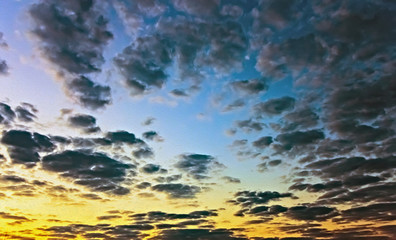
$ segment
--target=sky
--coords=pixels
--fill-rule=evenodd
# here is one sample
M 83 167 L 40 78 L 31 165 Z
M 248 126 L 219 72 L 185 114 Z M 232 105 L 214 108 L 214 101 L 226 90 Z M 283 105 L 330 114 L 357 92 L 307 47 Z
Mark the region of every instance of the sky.
M 0 0 L 0 239 L 57 239 L 216 240 L 396 240 L 396 44 L 396 2 L 391 0 L 60 0 Z

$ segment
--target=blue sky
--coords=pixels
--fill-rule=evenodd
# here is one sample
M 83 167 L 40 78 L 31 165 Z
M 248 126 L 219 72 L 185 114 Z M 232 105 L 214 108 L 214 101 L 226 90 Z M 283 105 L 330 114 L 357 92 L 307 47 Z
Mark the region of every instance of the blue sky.
M 293 0 L 118 0 L 23 1 L 5 0 L 0 2 L 0 195 L 0 232 L 9 239 L 223 239 L 394 239 L 396 214 L 395 169 L 395 76 L 396 5 L 392 1 L 356 0 L 319 1 Z

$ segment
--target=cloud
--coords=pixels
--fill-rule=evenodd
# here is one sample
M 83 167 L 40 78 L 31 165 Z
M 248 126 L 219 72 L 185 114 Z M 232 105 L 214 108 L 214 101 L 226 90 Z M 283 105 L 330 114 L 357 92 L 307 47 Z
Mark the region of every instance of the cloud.
M 36 118 L 35 114 L 38 110 L 32 105 L 28 103 L 22 103 L 21 106 L 16 107 L 15 112 L 19 120 L 25 122 L 30 122 L 34 121 L 34 118 Z
M 162 142 L 163 140 L 163 139 L 157 132 L 153 131 L 147 131 L 142 134 L 144 139 L 150 140 L 154 140 L 158 142 Z
M 187 173 L 197 180 L 208 178 L 207 174 L 208 174 L 211 169 L 216 168 L 221 168 L 225 166 L 215 160 L 215 158 L 209 155 L 197 154 L 183 154 L 179 156 L 179 160 L 175 165 L 175 167 Z
M 212 15 L 218 7 L 220 2 L 219 0 L 198 0 L 193 2 L 186 0 L 172 0 L 174 6 L 177 10 L 186 12 L 190 14 L 197 15 Z
M 256 104 L 253 108 L 257 115 L 261 116 L 262 115 L 278 115 L 284 113 L 282 112 L 293 110 L 295 104 L 295 100 L 294 98 L 285 96 L 280 98 L 273 99 L 263 102 Z
M 136 138 L 134 134 L 126 131 L 116 131 L 114 132 L 109 132 L 106 134 L 106 138 L 116 144 L 120 144 L 123 143 L 132 145 L 137 144 L 142 144 L 145 142 L 140 139 Z
M 153 124 L 153 123 L 156 119 L 152 117 L 149 117 L 143 121 L 142 124 L 144 126 L 148 126 L 152 124 Z
M 128 173 L 134 169 L 134 165 L 123 163 L 117 160 L 111 158 L 105 154 L 101 153 L 90 153 L 79 151 L 66 150 L 62 152 L 47 155 L 42 158 L 42 168 L 45 170 L 59 173 L 61 176 L 73 179 L 74 183 L 88 187 L 94 191 L 111 193 L 117 195 L 124 195 L 129 193 L 130 190 L 120 185 L 127 177 Z
M 228 176 L 225 176 L 221 178 L 224 179 L 226 182 L 231 183 L 241 183 L 241 180 L 240 179 Z
M 2 103 L 0 101 L 0 123 L 3 124 L 8 124 L 14 121 L 14 119 L 16 115 L 15 113 L 12 109 L 8 104 Z
M 247 133 L 249 133 L 253 131 L 258 132 L 263 130 L 263 126 L 265 126 L 266 125 L 260 122 L 256 121 L 255 121 L 252 119 L 247 119 L 249 120 L 245 120 L 235 121 L 235 123 L 236 127 L 240 128 L 243 131 Z
M 243 237 L 236 237 L 232 231 L 225 229 L 212 229 L 214 230 L 206 229 L 178 229 L 172 230 L 165 230 L 161 231 L 158 237 L 149 238 L 153 240 L 158 239 L 168 240 L 179 239 L 197 239 L 218 240 L 247 240 L 247 238 Z
M 55 146 L 50 139 L 46 136 L 42 135 L 38 133 L 33 133 L 22 130 L 11 130 L 3 132 L 1 142 L 6 145 L 9 154 L 14 164 L 15 163 L 29 165 L 33 165 L 40 160 L 38 152 L 50 152 L 55 149 Z
M 74 127 L 79 128 L 80 128 L 85 131 L 83 132 L 90 133 L 95 133 L 100 131 L 100 129 L 97 125 L 96 127 L 96 118 L 90 115 L 82 114 L 76 114 L 78 115 L 70 116 L 68 119 L 69 124 Z
M 118 54 L 114 59 L 114 63 L 120 73 L 123 77 L 125 86 L 131 90 L 131 95 L 138 95 L 145 94 L 153 88 L 161 88 L 164 84 L 167 78 L 167 74 L 165 70 L 172 62 L 173 47 L 169 40 L 158 35 L 152 35 L 154 36 L 140 37 L 131 45 L 124 49 L 122 53 Z
M 154 164 L 148 164 L 144 165 L 141 169 L 144 173 L 150 174 L 157 173 L 167 173 L 167 170 L 162 168 L 160 165 Z
M 222 109 L 222 112 L 228 112 L 236 110 L 243 108 L 246 104 L 244 100 L 240 99 L 238 99 L 234 101 L 226 106 Z
M 324 134 L 321 130 L 310 130 L 305 132 L 299 131 L 294 132 L 279 134 L 275 139 L 275 140 L 281 143 L 284 150 L 289 150 L 297 146 L 312 144 L 320 140 L 324 139 L 325 135 Z
M 167 184 L 159 184 L 152 186 L 152 190 L 154 191 L 163 192 L 167 194 L 169 198 L 173 199 L 186 198 L 194 198 L 197 193 L 201 192 L 201 188 L 197 186 L 181 184 L 179 183 L 169 183 Z
M 269 87 L 267 83 L 266 79 L 262 78 L 258 79 L 241 80 L 232 82 L 231 81 L 230 85 L 233 89 L 235 91 L 241 94 L 247 95 L 256 94 L 262 93 L 267 91 Z
M 13 215 L 13 214 L 8 213 L 4 212 L 0 212 L 0 218 L 12 220 L 22 221 L 26 222 L 24 221 L 33 221 L 29 219 L 24 216 Z
M 9 71 L 8 72 L 9 68 L 9 67 L 6 61 L 1 59 L 0 60 L 0 75 L 8 75 Z
M 289 198 L 293 197 L 293 194 L 289 193 L 281 193 L 274 191 L 275 192 L 267 191 L 263 192 L 249 191 L 241 191 L 234 194 L 235 198 L 235 199 L 227 201 L 235 205 L 240 205 L 243 207 L 251 207 L 255 205 L 261 204 L 265 204 L 272 200 L 278 200 L 282 198 Z
M 263 137 L 262 137 L 253 142 L 252 145 L 257 148 L 262 148 L 260 149 L 267 147 L 273 143 L 273 140 L 271 136 L 265 136 Z
M 110 91 L 109 87 L 100 85 L 94 82 L 83 75 L 100 71 L 100 68 L 104 61 L 102 53 L 109 40 L 113 38 L 112 34 L 107 28 L 107 20 L 101 12 L 99 4 L 96 4 L 92 1 L 77 0 L 67 1 L 68 2 L 60 1 L 51 2 L 43 1 L 32 5 L 29 9 L 29 13 L 34 24 L 32 33 L 38 40 L 38 44 L 43 56 L 56 66 L 63 76 L 69 93 L 77 99 L 83 106 L 94 109 L 102 107 L 110 103 L 109 97 Z M 64 72 L 72 76 L 63 75 Z
M 92 109 L 96 109 L 101 108 L 111 103 L 111 94 L 110 87 L 98 84 L 94 82 L 89 78 L 84 76 L 79 77 L 75 78 L 68 82 L 66 84 L 69 89 L 83 106 Z
M 0 47 L 3 48 L 8 48 L 8 44 L 6 42 L 4 38 L 4 35 L 1 31 L 0 34 Z
M 291 218 L 293 219 L 311 221 L 309 220 L 323 221 L 338 215 L 335 208 L 333 208 L 322 206 L 307 206 L 304 205 L 300 206 L 296 206 L 289 208 L 286 215 Z

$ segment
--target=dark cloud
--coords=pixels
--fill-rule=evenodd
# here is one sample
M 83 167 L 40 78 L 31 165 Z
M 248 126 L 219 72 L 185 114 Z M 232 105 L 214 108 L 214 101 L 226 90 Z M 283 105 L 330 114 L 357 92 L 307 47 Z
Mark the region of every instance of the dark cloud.
M 318 141 L 324 139 L 325 135 L 324 134 L 321 130 L 310 130 L 305 132 L 299 131 L 293 132 L 280 134 L 277 136 L 275 140 L 281 143 L 284 150 L 289 150 L 296 146 L 298 146 L 316 143 Z
M 15 175 L 3 175 L 1 176 L 0 177 L 0 181 L 4 182 L 19 183 L 27 182 L 26 179 L 23 178 Z
M 257 148 L 262 148 L 260 149 L 267 147 L 273 143 L 273 140 L 271 136 L 265 136 L 263 137 L 262 137 L 253 142 L 252 145 Z
M 299 109 L 293 112 L 289 113 L 284 116 L 284 119 L 288 121 L 282 128 L 282 131 L 294 131 L 300 129 L 305 129 L 316 126 L 317 125 L 319 121 L 319 117 L 312 109 L 308 108 L 303 108 L 305 109 Z
M 10 106 L 4 103 L 0 103 L 0 123 L 4 124 L 8 124 L 12 122 L 14 119 L 16 115 L 15 113 Z
M 175 165 L 175 167 L 187 173 L 193 177 L 194 178 L 199 180 L 200 179 L 208 178 L 207 174 L 208 174 L 211 169 L 216 168 L 223 167 L 225 166 L 215 160 L 215 158 L 209 155 L 197 154 L 184 154 L 179 156 L 179 160 Z
M 228 112 L 236 110 L 243 108 L 246 104 L 244 100 L 240 99 L 238 99 L 234 101 L 226 106 L 222 109 L 222 112 Z
M 177 229 L 173 230 L 165 230 L 161 231 L 159 235 L 156 237 L 150 238 L 148 238 L 153 240 L 160 239 L 164 240 L 183 239 L 193 239 L 222 240 L 247 240 L 247 238 L 245 237 L 236 237 L 232 231 L 225 229 L 212 229 L 214 230 L 206 229 Z
M 9 68 L 9 67 L 6 61 L 1 59 L 0 60 L 0 75 L 8 75 L 9 71 L 8 72 Z
M 167 194 L 169 198 L 175 199 L 182 198 L 194 198 L 197 193 L 201 192 L 201 188 L 197 186 L 180 184 L 181 183 L 168 183 L 166 184 L 159 184 L 152 186 L 152 190 L 160 192 L 163 192 Z
M 213 15 L 219 6 L 220 2 L 219 0 L 198 0 L 193 2 L 186 0 L 172 0 L 173 3 L 175 8 L 181 11 L 187 12 L 187 13 L 195 15 Z
M 75 184 L 83 185 L 88 187 L 95 191 L 111 193 L 117 195 L 124 195 L 129 193 L 129 190 L 122 186 L 121 183 L 126 179 L 128 174 L 134 167 L 133 165 L 123 163 L 117 160 L 113 159 L 102 153 L 89 153 L 81 151 L 76 151 L 66 150 L 66 151 L 45 156 L 42 159 L 42 168 L 47 171 L 58 172 L 61 176 L 73 179 Z
M 138 184 L 135 186 L 135 187 L 139 189 L 145 189 L 151 186 L 151 183 L 147 182 L 142 182 Z
M 269 203 L 267 202 L 274 200 L 278 200 L 282 198 L 290 198 L 294 196 L 290 193 L 281 193 L 274 191 L 275 192 L 268 191 L 264 192 L 248 191 L 241 191 L 234 194 L 235 198 L 235 199 L 227 201 L 235 205 L 240 205 L 243 207 L 250 207 L 256 205 Z
M 149 132 L 144 132 L 142 135 L 144 139 L 150 140 L 154 140 L 158 142 L 160 142 L 164 141 L 162 137 L 155 131 L 147 131 Z
M 37 112 L 37 109 L 32 105 L 28 103 L 22 103 L 20 107 L 19 105 L 15 110 L 15 112 L 19 120 L 25 122 L 30 122 L 34 121 L 34 118 L 36 118 L 35 114 L 33 114 Z
M 167 78 L 167 74 L 165 70 L 172 62 L 173 47 L 168 39 L 165 38 L 158 35 L 150 36 L 136 39 L 133 44 L 124 49 L 122 53 L 118 55 L 114 58 L 114 62 L 124 79 L 124 83 L 131 91 L 131 95 L 138 95 L 145 94 L 153 88 L 161 88 L 164 84 Z
M 342 158 L 321 160 L 311 163 L 306 166 L 308 168 L 318 170 L 314 173 L 324 178 L 339 177 L 352 174 L 353 173 L 357 174 L 368 173 L 381 173 L 396 168 L 396 160 L 394 156 L 386 158 L 380 158 L 366 159 L 362 157 L 358 157 Z
M 50 139 L 46 136 L 42 135 L 38 133 L 33 133 L 22 130 L 10 130 L 4 132 L 2 137 L 1 142 L 6 145 L 9 154 L 11 158 L 14 163 L 20 163 L 28 165 L 34 164 L 40 160 L 38 152 L 49 152 L 54 150 L 55 146 Z
M 0 218 L 12 220 L 25 221 L 32 221 L 24 216 L 21 216 L 15 215 L 8 213 L 4 212 L 0 212 Z
M 85 133 L 95 133 L 100 131 L 100 129 L 97 125 L 96 127 L 96 118 L 90 115 L 82 114 L 76 114 L 78 115 L 70 116 L 68 119 L 69 124 L 74 127 L 83 129 Z
M 152 211 L 145 213 L 141 213 L 130 215 L 128 216 L 131 218 L 135 220 L 153 222 L 151 223 L 156 223 L 161 221 L 172 220 L 198 219 L 204 219 L 209 217 L 218 216 L 217 210 L 197 210 L 199 211 L 195 211 L 188 213 L 168 213 L 160 211 Z
M 269 87 L 267 84 L 267 80 L 262 78 L 260 79 L 256 79 L 242 80 L 231 82 L 230 85 L 233 89 L 239 93 L 247 95 L 256 94 L 262 93 L 267 91 Z
M 141 169 L 144 173 L 150 174 L 157 173 L 167 173 L 167 170 L 162 168 L 160 165 L 154 164 L 148 164 L 144 165 Z
M 222 16 L 229 16 L 234 18 L 238 18 L 241 17 L 244 12 L 244 10 L 240 7 L 236 5 L 226 4 L 228 5 L 223 5 L 220 12 Z
M 144 158 L 149 158 L 154 156 L 154 153 L 152 149 L 148 147 L 145 147 L 141 148 L 132 152 L 132 155 L 137 158 L 139 159 Z
M 1 32 L 0 33 L 0 47 L 5 48 L 9 47 L 8 46 L 8 45 L 5 40 L 3 36 L 5 35 Z
M 171 91 L 170 94 L 175 97 L 188 97 L 189 95 L 185 90 L 179 89 L 175 89 Z
M 118 144 L 123 143 L 132 145 L 136 144 L 140 144 L 145 143 L 140 139 L 136 138 L 134 134 L 126 131 L 117 131 L 113 132 L 108 132 L 105 137 L 114 143 Z
M 256 104 L 253 109 L 259 115 L 278 115 L 284 113 L 282 112 L 293 110 L 295 104 L 295 100 L 294 98 L 285 96 L 280 98 L 273 99 L 263 102 Z
M 161 183 L 167 182 L 168 183 L 180 180 L 182 177 L 182 175 L 180 174 L 175 174 L 177 175 L 172 175 L 165 177 L 160 176 L 160 177 L 155 178 L 154 180 Z
M 331 218 L 338 215 L 338 214 L 335 208 L 332 208 L 324 206 L 307 206 L 303 205 L 301 206 L 296 206 L 289 208 L 286 215 L 291 218 L 293 219 L 300 220 L 308 220 L 306 221 L 314 220 L 318 221 L 330 219 Z
M 83 106 L 95 109 L 110 103 L 110 88 L 96 83 L 82 75 L 90 73 L 99 72 L 104 59 L 102 53 L 109 40 L 113 37 L 112 33 L 107 30 L 107 20 L 101 13 L 99 4 L 88 0 L 73 0 L 68 2 L 60 1 L 50 2 L 44 1 L 34 4 L 29 8 L 29 13 L 35 25 L 32 31 L 33 35 L 40 41 L 39 45 L 44 57 L 58 67 L 59 71 L 73 75 L 71 76 L 65 76 L 66 85 L 69 89 L 68 92 L 78 100 Z
M 236 127 L 240 128 L 243 131 L 247 133 L 249 133 L 253 131 L 259 132 L 259 131 L 263 130 L 263 128 L 264 124 L 260 122 L 256 121 L 252 119 L 249 119 L 247 120 L 236 121 L 235 123 Z
M 94 82 L 89 78 L 84 76 L 79 77 L 75 78 L 68 82 L 67 86 L 80 103 L 85 107 L 92 109 L 96 109 L 101 108 L 111 103 L 111 94 L 110 87 L 98 84 Z

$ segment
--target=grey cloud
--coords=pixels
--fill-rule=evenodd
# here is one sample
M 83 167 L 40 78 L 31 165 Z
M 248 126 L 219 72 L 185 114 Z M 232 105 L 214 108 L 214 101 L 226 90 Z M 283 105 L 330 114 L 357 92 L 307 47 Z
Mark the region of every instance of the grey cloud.
M 148 174 L 159 173 L 167 173 L 167 170 L 162 168 L 160 165 L 154 164 L 147 164 L 145 165 L 140 169 L 144 172 Z
M 244 120 L 236 121 L 235 123 L 236 127 L 240 128 L 243 131 L 247 133 L 254 131 L 258 132 L 262 130 L 264 125 L 263 123 L 256 121 L 255 121 L 252 119 L 246 119 L 248 120 Z
M 347 175 L 354 173 L 356 174 L 371 173 L 380 173 L 388 171 L 396 168 L 396 159 L 392 156 L 393 157 L 381 158 L 376 158 L 366 159 L 362 157 L 357 157 L 341 158 L 321 160 L 308 164 L 306 167 L 307 169 L 318 170 L 314 173 L 323 178 L 339 177 Z
M 201 188 L 197 186 L 180 184 L 181 183 L 169 183 L 167 184 L 159 184 L 152 186 L 152 190 L 160 192 L 163 192 L 167 194 L 169 198 L 173 199 L 184 198 L 194 198 L 197 193 L 201 192 Z
M 36 118 L 35 114 L 37 111 L 37 109 L 32 105 L 28 103 L 22 103 L 21 106 L 16 107 L 15 112 L 19 120 L 23 121 L 24 122 L 30 122 L 34 121 L 34 118 Z
M 257 148 L 263 149 L 263 148 L 267 147 L 273 143 L 273 140 L 271 136 L 265 136 L 263 137 L 262 137 L 253 142 L 252 145 Z
M 153 123 L 156 119 L 152 117 L 149 117 L 143 121 L 142 124 L 144 126 L 148 126 L 152 124 L 153 124 Z
M 0 33 L 0 47 L 5 48 L 9 47 L 8 46 L 8 45 L 5 40 L 4 38 L 4 34 L 1 32 Z
M 180 160 L 175 164 L 175 167 L 190 174 L 192 177 L 199 180 L 200 179 L 208 178 L 207 174 L 208 174 L 211 169 L 216 168 L 223 167 L 223 165 L 217 161 L 216 162 L 215 158 L 209 155 L 197 154 L 184 154 L 179 156 Z
M 106 138 L 117 144 L 121 143 L 132 144 L 130 145 L 139 144 L 145 143 L 140 139 L 136 138 L 134 134 L 126 131 L 116 131 L 114 132 L 109 132 L 106 134 Z
M 66 72 L 73 76 L 64 76 L 69 93 L 76 98 L 84 106 L 94 109 L 105 106 L 110 103 L 110 91 L 109 87 L 100 85 L 81 75 L 95 72 L 99 72 L 104 59 L 102 53 L 109 40 L 113 37 L 112 33 L 107 30 L 107 21 L 101 13 L 99 5 L 93 1 L 79 0 L 73 0 L 71 1 L 58 1 L 52 2 L 42 1 L 31 6 L 29 10 L 29 13 L 35 25 L 32 31 L 33 35 L 40 41 L 39 46 L 44 56 L 57 67 L 59 71 Z M 69 14 L 72 12 L 76 14 Z
M 296 146 L 311 144 L 323 139 L 325 138 L 324 133 L 320 130 L 310 130 L 305 132 L 299 131 L 288 133 L 284 133 L 277 136 L 275 140 L 281 143 L 282 144 L 282 148 L 286 150 L 289 150 Z
M 228 176 L 225 176 L 221 178 L 224 179 L 226 182 L 231 183 L 241 183 L 241 180 L 240 179 Z
M 155 155 L 154 154 L 154 153 L 152 149 L 148 147 L 143 147 L 139 149 L 132 152 L 133 156 L 139 159 L 142 158 L 149 158 Z
M 9 71 L 9 67 L 6 61 L 1 59 L 0 60 L 0 75 L 8 75 Z
M 15 113 L 9 105 L 4 103 L 0 103 L 0 123 L 4 124 L 8 124 L 14 121 L 14 119 L 16 115 Z
M 305 129 L 316 126 L 317 125 L 319 121 L 319 117 L 312 109 L 308 108 L 302 108 L 304 109 L 299 109 L 293 112 L 286 114 L 284 117 L 288 122 L 282 127 L 282 131 L 294 131 L 300 129 Z
M 229 16 L 234 18 L 238 18 L 241 17 L 244 11 L 242 8 L 236 5 L 226 4 L 228 5 L 223 5 L 220 12 L 222 16 Z
M 241 191 L 234 194 L 235 198 L 236 199 L 227 201 L 235 205 L 240 205 L 243 207 L 250 207 L 255 205 L 264 204 L 265 204 L 272 200 L 278 200 L 282 198 L 289 198 L 293 197 L 293 194 L 289 193 L 281 193 L 274 191 L 275 192 L 267 191 L 263 192 L 249 191 Z
M 150 140 L 154 140 L 158 142 L 164 141 L 163 140 L 163 138 L 155 131 L 147 131 L 142 134 L 144 139 Z
M 173 3 L 176 9 L 195 15 L 204 15 L 209 16 L 213 14 L 214 14 L 218 7 L 220 2 L 219 0 L 198 0 L 191 2 L 193 1 L 183 0 L 172 0 Z
M 218 240 L 247 240 L 247 238 L 245 237 L 239 237 L 235 236 L 233 232 L 231 230 L 223 229 L 177 229 L 173 230 L 171 229 L 169 230 L 165 230 L 161 231 L 158 237 L 149 238 L 152 240 L 159 239 L 167 240 L 180 239 L 197 239 Z
M 110 87 L 98 84 L 94 82 L 90 79 L 84 76 L 79 77 L 75 78 L 65 84 L 70 88 L 70 90 L 81 104 L 85 107 L 92 109 L 96 109 L 101 108 L 111 103 L 111 94 Z
M 137 39 L 131 45 L 124 49 L 122 53 L 118 55 L 114 58 L 114 62 L 124 79 L 124 83 L 131 91 L 131 95 L 138 95 L 145 94 L 153 88 L 161 88 L 164 84 L 167 78 L 166 69 L 172 63 L 173 47 L 169 40 L 158 35 L 152 35 L 154 36 L 141 37 Z
M 42 158 L 42 168 L 45 170 L 59 173 L 61 176 L 73 179 L 75 183 L 86 186 L 95 191 L 111 193 L 117 195 L 124 195 L 129 193 L 129 190 L 121 186 L 121 184 L 126 178 L 128 174 L 135 167 L 132 165 L 123 163 L 117 160 L 113 159 L 102 153 L 87 153 L 80 151 L 75 151 L 67 150 L 63 152 L 47 155 Z
M 107 21 L 100 12 L 98 8 L 93 1 L 74 0 L 66 2 L 62 1 L 49 2 L 43 1 L 31 6 L 29 12 L 37 27 L 33 30 L 33 34 L 39 38 L 42 42 L 41 48 L 46 57 L 52 62 L 61 68 L 71 73 L 82 74 L 99 71 L 101 63 L 104 61 L 102 54 L 104 48 L 108 41 L 112 38 L 112 34 L 107 30 Z M 70 10 L 76 14 L 69 14 Z
M 266 79 L 262 78 L 258 79 L 241 80 L 232 82 L 230 84 L 233 89 L 239 93 L 245 94 L 247 95 L 254 94 L 258 94 L 267 91 L 269 87 L 267 83 Z
M 138 184 L 137 183 L 136 188 L 141 189 L 145 189 L 151 186 L 152 185 L 148 182 L 142 182 Z
M 243 108 L 246 104 L 244 100 L 240 99 L 238 99 L 234 101 L 226 106 L 222 109 L 222 112 L 228 112 L 236 110 Z
M 179 89 L 175 89 L 171 91 L 170 94 L 175 97 L 188 97 L 189 95 L 185 90 Z
M 285 97 L 278 98 L 269 100 L 268 101 L 259 103 L 254 106 L 254 111 L 259 115 L 264 115 L 262 114 L 269 115 L 277 115 L 281 114 L 286 111 L 289 111 L 293 109 L 295 104 L 295 100 L 294 98 L 285 96 Z
M 38 152 L 49 152 L 54 150 L 55 146 L 50 139 L 46 136 L 42 135 L 38 133 L 31 133 L 26 131 L 20 130 L 10 130 L 4 132 L 1 141 L 3 144 L 7 145 L 7 149 L 13 162 L 18 163 L 26 164 L 28 165 L 33 164 L 39 161 L 39 157 Z
M 101 131 L 99 130 L 101 129 L 97 126 L 96 125 L 96 118 L 90 115 L 82 114 L 79 114 L 71 116 L 68 119 L 69 124 L 74 127 L 83 129 L 86 133 L 93 133 Z

